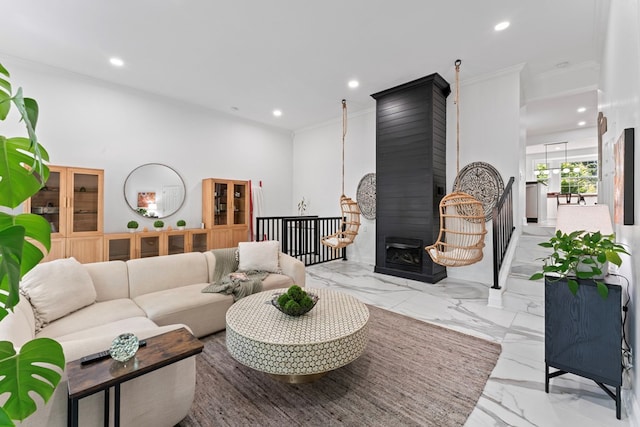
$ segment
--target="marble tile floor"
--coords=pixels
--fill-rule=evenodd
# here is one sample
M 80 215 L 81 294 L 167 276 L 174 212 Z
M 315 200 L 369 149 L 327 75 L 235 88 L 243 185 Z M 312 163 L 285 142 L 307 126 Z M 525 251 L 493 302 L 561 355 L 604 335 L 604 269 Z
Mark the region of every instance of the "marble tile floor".
M 601 426 L 628 427 L 630 423 L 623 404 L 622 420 L 615 419 L 615 402 L 593 382 L 570 374 L 551 379 L 549 395 L 544 392 L 544 330 L 542 282 L 532 282 L 515 276 L 510 278 L 501 309 L 487 306 L 488 290 L 487 285 L 446 278 L 435 285 L 374 273 L 373 266 L 346 261 L 335 261 L 307 267 L 307 288 L 329 288 L 353 295 L 366 303 L 500 343 L 502 347 L 502 353 L 478 403 L 465 425 L 469 427 L 500 426 Z

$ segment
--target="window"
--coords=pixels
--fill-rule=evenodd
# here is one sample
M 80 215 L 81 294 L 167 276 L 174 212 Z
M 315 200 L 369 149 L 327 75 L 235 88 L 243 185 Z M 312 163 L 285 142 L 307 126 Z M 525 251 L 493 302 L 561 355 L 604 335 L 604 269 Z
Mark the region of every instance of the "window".
M 562 167 L 561 178 L 561 193 L 581 193 L 579 194 L 590 193 L 597 194 L 598 166 L 598 162 L 595 160 L 591 161 L 562 163 L 561 169 Z

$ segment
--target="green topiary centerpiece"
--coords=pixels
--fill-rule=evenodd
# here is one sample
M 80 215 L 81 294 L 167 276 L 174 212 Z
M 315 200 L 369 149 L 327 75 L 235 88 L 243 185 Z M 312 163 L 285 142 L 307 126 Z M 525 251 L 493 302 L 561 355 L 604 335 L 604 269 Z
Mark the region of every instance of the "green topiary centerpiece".
M 318 296 L 306 292 L 299 285 L 293 285 L 288 289 L 286 293 L 280 294 L 276 294 L 272 300 L 273 305 L 285 314 L 293 316 L 299 316 L 308 312 L 314 307 L 318 300 Z

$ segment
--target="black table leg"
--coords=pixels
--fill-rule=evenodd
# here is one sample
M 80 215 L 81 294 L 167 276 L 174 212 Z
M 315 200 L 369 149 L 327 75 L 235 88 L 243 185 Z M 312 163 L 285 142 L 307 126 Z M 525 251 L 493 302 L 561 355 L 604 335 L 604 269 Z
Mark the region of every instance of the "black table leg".
M 109 388 L 104 389 L 104 417 L 103 415 L 104 423 L 104 427 L 109 427 L 110 404 L 109 393 Z
M 78 399 L 68 398 L 68 404 L 67 427 L 78 427 L 78 406 L 79 404 Z
M 119 383 L 115 385 L 114 404 L 114 427 L 119 427 L 120 425 L 120 385 Z

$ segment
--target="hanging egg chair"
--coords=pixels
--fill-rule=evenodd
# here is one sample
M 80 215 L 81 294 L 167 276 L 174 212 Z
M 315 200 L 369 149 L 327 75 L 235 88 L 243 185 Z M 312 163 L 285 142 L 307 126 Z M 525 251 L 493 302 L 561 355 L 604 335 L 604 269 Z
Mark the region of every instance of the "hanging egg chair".
M 429 254 L 434 263 L 448 267 L 457 267 L 469 265 L 480 261 L 483 257 L 484 240 L 486 233 L 484 208 L 481 202 L 467 193 L 458 191 L 457 185 L 453 193 L 447 194 L 439 203 L 440 229 L 437 241 L 432 245 L 425 247 L 425 251 Z M 456 71 L 456 97 L 455 101 L 457 116 L 457 174 L 459 172 L 459 72 L 461 61 L 457 59 L 455 63 Z
M 438 264 L 449 267 L 458 267 L 472 264 L 480 261 L 483 257 L 484 240 L 486 233 L 484 209 L 482 203 L 467 193 L 456 191 L 445 196 L 441 201 L 439 206 L 440 222 L 440 231 L 436 243 L 425 248 L 433 261 Z
M 341 220 L 338 231 L 332 234 L 321 238 L 321 243 L 326 246 L 335 250 L 343 248 L 353 243 L 358 233 L 360 224 L 360 211 L 357 202 L 344 195 L 344 154 L 345 140 L 347 128 L 347 111 L 346 100 L 342 99 L 343 122 L 342 145 L 342 195 L 340 196 Z

